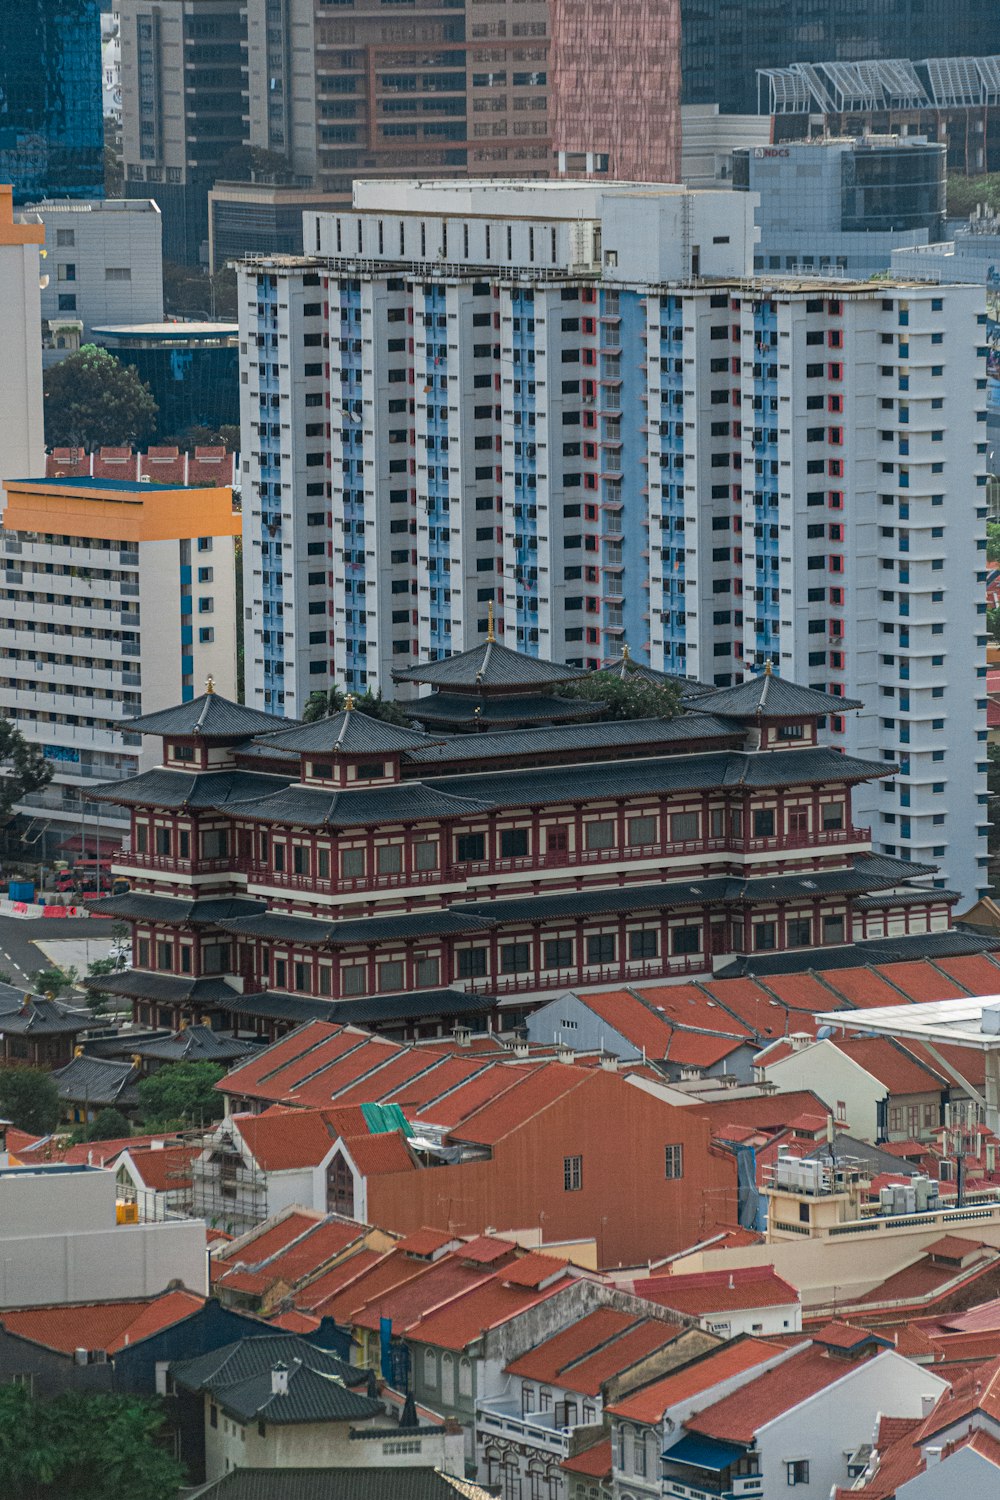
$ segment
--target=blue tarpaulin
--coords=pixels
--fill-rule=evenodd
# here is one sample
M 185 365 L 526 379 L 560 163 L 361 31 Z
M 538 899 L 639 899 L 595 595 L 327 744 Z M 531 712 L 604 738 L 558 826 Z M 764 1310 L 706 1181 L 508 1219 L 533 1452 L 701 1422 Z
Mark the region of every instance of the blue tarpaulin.
M 663 1454 L 663 1460 L 716 1471 L 724 1470 L 747 1454 L 744 1447 L 689 1433 Z

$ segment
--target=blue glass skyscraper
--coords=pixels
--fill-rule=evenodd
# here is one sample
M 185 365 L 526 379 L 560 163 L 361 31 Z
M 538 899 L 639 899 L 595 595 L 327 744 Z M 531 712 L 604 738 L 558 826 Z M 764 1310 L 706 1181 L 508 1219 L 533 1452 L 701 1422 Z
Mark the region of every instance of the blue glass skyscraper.
M 47 197 L 96 198 L 104 196 L 103 135 L 100 0 L 10 0 L 0 6 L 0 181 L 13 182 L 15 203 Z

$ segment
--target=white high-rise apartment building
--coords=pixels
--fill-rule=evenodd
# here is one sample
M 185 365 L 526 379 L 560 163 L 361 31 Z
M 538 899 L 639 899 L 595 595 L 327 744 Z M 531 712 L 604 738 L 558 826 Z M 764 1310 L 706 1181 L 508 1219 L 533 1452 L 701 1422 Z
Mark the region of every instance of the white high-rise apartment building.
M 753 278 L 752 194 L 698 193 L 658 185 L 359 182 L 353 211 L 306 217 L 307 256 L 250 263 L 241 270 L 244 545 L 247 699 L 262 709 L 297 714 L 314 686 L 392 687 L 392 671 L 479 643 L 493 602 L 504 641 L 542 657 L 596 667 L 628 646 L 656 667 L 724 687 L 770 659 L 782 674 L 863 703 L 827 725 L 833 741 L 852 753 L 901 763 L 899 776 L 865 793 L 876 845 L 915 861 L 941 864 L 943 880 L 973 898 L 985 882 L 985 386 L 980 297 L 974 288 Z
M 0 183 L 0 327 L 4 351 L 4 379 L 0 388 L 0 480 L 39 471 L 44 465 L 41 341 L 39 337 L 41 288 L 40 253 L 45 233 L 40 225 L 14 222 L 13 187 Z

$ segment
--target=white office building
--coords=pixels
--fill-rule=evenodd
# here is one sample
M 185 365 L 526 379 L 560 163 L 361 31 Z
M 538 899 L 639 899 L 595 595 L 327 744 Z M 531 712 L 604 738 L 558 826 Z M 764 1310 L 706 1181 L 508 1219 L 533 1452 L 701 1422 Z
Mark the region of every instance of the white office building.
M 459 183 L 357 183 L 353 211 L 306 216 L 306 257 L 263 259 L 242 267 L 240 285 L 245 580 L 247 701 L 272 712 L 299 713 L 311 689 L 331 682 L 392 691 L 392 671 L 481 642 L 494 604 L 500 639 L 532 654 L 594 668 L 629 648 L 658 668 L 725 687 L 770 659 L 781 673 L 865 705 L 829 721 L 830 737 L 850 753 L 901 764 L 898 777 L 861 793 L 878 848 L 942 867 L 941 880 L 973 898 L 985 883 L 985 392 L 982 292 L 970 287 L 748 277 L 754 256 L 753 195 L 640 185 Z
M 94 327 L 163 321 L 162 222 L 159 208 L 152 199 L 119 199 L 99 201 L 47 200 L 25 207 L 22 216 L 27 223 L 39 223 L 44 227 L 46 248 L 45 281 L 41 293 L 43 362 L 47 368 L 90 339 Z

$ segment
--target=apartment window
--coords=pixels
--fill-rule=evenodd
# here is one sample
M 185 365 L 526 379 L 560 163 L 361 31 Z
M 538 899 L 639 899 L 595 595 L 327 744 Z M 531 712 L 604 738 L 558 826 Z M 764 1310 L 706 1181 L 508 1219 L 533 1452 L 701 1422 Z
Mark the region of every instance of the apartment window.
M 582 1190 L 582 1156 L 571 1156 L 564 1158 L 564 1190 L 568 1192 Z
M 701 948 L 701 926 L 694 924 L 689 924 L 671 929 L 671 950 L 673 954 L 682 956 L 698 953 Z
M 825 944 L 835 944 L 844 942 L 845 926 L 843 915 L 830 915 L 823 918 L 823 940 Z
M 528 971 L 531 967 L 531 944 L 527 941 L 500 945 L 500 968 L 502 973 L 514 973 Z
M 773 950 L 776 945 L 776 924 L 772 921 L 765 921 L 755 925 L 753 930 L 754 938 L 754 950 L 759 951 Z
M 544 943 L 544 965 L 546 969 L 556 969 L 560 970 L 568 968 L 573 963 L 573 940 L 569 938 L 548 939 Z
M 390 991 L 402 989 L 404 982 L 404 964 L 400 961 L 380 962 L 377 967 L 378 981 L 378 986 L 381 991 Z
M 614 847 L 616 826 L 615 822 L 609 819 L 589 823 L 585 825 L 585 844 L 587 849 L 606 849 Z
M 500 836 L 500 852 L 502 858 L 524 856 L 528 854 L 528 830 L 520 828 L 502 830 Z
M 665 1177 L 669 1180 L 674 1180 L 682 1178 L 684 1174 L 683 1151 L 683 1143 L 667 1144 L 664 1149 L 665 1153 Z
M 341 993 L 345 995 L 361 995 L 367 992 L 367 967 L 364 963 L 342 967 L 340 979 Z
M 753 831 L 754 837 L 773 837 L 775 832 L 775 814 L 773 809 L 758 809 L 753 812 Z
M 438 866 L 438 845 L 436 840 L 418 840 L 413 846 L 412 853 L 414 870 L 435 870 Z
M 482 977 L 486 975 L 488 954 L 486 948 L 479 948 L 465 949 L 458 952 L 457 959 L 458 977 L 463 978 Z
M 658 956 L 658 933 L 654 928 L 645 930 L 633 931 L 629 932 L 629 956 L 632 960 L 654 958 Z
M 56 243 L 58 248 L 68 248 L 75 247 L 75 230 L 71 229 L 58 229 L 56 235 Z
M 810 946 L 812 939 L 812 926 L 810 918 L 793 918 L 788 920 L 787 927 L 787 943 L 789 947 L 801 947 Z
M 630 818 L 627 823 L 627 842 L 631 847 L 652 844 L 656 838 L 656 816 L 641 816 Z
M 612 933 L 602 933 L 588 936 L 586 942 L 587 964 L 593 964 L 610 963 L 614 962 L 616 955 L 616 935 Z
M 675 843 L 698 839 L 698 814 L 693 812 L 671 815 L 671 841 Z
M 396 844 L 378 846 L 376 851 L 377 869 L 380 874 L 392 874 L 399 873 L 402 869 L 402 847 Z
M 418 988 L 431 988 L 440 984 L 440 960 L 436 957 L 425 957 L 417 960 L 415 966 L 415 982 Z
M 805 1460 L 797 1460 L 786 1463 L 787 1485 L 809 1484 L 809 1462 Z
M 459 835 L 456 838 L 456 859 L 459 863 L 482 860 L 485 855 L 485 835 L 481 833 Z
M 158 942 L 156 946 L 157 956 L 157 968 L 161 970 L 170 970 L 172 966 L 173 951 L 172 944 L 165 942 Z
M 365 873 L 365 851 L 361 848 L 346 848 L 341 853 L 341 872 L 344 877 L 362 877 Z

